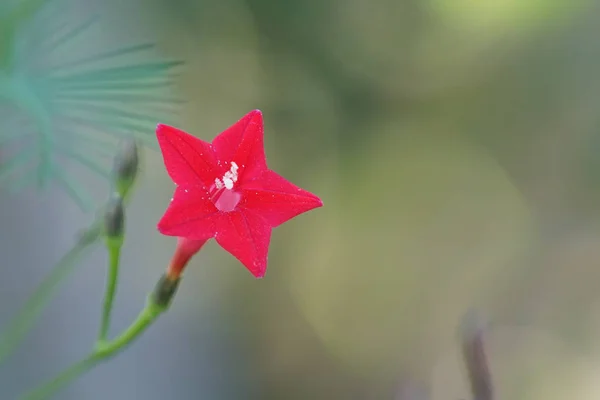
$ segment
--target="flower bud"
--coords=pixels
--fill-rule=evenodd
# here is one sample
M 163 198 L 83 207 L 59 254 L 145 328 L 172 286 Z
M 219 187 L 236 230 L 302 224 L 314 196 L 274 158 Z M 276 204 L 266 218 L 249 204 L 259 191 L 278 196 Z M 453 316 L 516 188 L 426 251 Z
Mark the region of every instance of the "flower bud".
M 109 201 L 106 208 L 104 216 L 104 223 L 105 235 L 109 238 L 122 238 L 124 231 L 124 216 L 123 201 L 121 196 L 113 196 Z
M 180 278 L 173 278 L 165 273 L 160 279 L 157 283 L 151 297 L 151 301 L 155 304 L 162 308 L 167 308 L 170 304 L 176 292 L 180 282 Z
M 137 173 L 139 163 L 138 146 L 135 140 L 131 139 L 124 142 L 114 160 L 113 175 L 115 189 L 120 196 L 125 197 L 129 191 L 135 180 Z

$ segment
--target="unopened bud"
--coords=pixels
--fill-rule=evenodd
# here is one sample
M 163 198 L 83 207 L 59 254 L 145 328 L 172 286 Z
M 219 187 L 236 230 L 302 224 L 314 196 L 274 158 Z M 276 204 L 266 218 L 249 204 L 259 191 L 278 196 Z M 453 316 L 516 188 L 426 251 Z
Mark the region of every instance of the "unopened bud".
M 170 304 L 176 292 L 180 282 L 180 278 L 174 278 L 164 273 L 156 285 L 153 293 L 151 298 L 154 303 L 162 308 L 167 308 Z
M 114 160 L 113 172 L 115 187 L 116 191 L 123 197 L 128 193 L 135 180 L 137 174 L 139 161 L 138 150 L 138 146 L 135 140 L 130 139 L 122 143 L 119 151 Z
M 112 238 L 119 238 L 123 236 L 124 228 L 124 216 L 123 201 L 121 196 L 113 196 L 109 201 L 106 208 L 104 216 L 104 221 L 105 233 L 107 237 Z

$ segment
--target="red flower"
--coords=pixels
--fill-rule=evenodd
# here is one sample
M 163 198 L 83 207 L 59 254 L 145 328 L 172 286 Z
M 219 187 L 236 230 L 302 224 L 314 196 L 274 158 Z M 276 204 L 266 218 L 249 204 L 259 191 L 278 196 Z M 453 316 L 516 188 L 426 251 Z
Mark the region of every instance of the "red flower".
M 170 275 L 178 277 L 193 254 L 197 252 L 207 240 L 214 237 L 219 245 L 236 257 L 256 277 L 264 276 L 267 265 L 267 256 L 271 233 L 273 228 L 304 212 L 322 206 L 322 201 L 314 195 L 296 186 L 279 175 L 268 169 L 263 146 L 263 119 L 260 111 L 256 110 L 249 113 L 239 121 L 216 137 L 212 143 L 208 143 L 175 128 L 159 124 L 156 133 L 168 173 L 177 186 L 169 207 L 158 224 L 158 229 L 162 234 L 179 237 L 178 246 L 170 268 Z

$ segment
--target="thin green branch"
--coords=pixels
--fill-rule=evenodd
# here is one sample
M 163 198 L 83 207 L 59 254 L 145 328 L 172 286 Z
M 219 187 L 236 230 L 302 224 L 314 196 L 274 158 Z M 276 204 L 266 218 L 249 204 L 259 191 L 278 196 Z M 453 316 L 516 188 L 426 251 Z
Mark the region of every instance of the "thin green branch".
M 51 298 L 55 293 L 61 282 L 75 270 L 78 260 L 97 243 L 104 231 L 103 213 L 99 212 L 97 218 L 79 236 L 75 244 L 57 263 L 53 268 L 50 273 L 41 283 L 17 315 L 14 317 L 0 337 L 0 364 L 2 364 L 22 340 Z M 132 191 L 128 191 L 123 201 L 127 203 Z M 115 262 L 116 255 L 113 254 L 111 264 Z
M 118 123 L 117 121 L 111 121 L 111 122 L 95 119 L 91 120 L 86 118 L 76 117 L 69 115 L 59 115 L 63 120 L 71 122 L 71 123 L 90 128 L 91 127 L 107 134 L 113 137 L 120 139 L 130 136 L 140 140 L 143 143 L 150 147 L 157 147 L 152 135 L 143 132 L 150 132 L 154 130 L 154 126 L 149 130 L 149 126 L 143 127 L 133 124 Z M 121 132 L 111 130 L 105 128 L 110 127 L 119 129 Z
M 77 37 L 81 33 L 85 32 L 88 29 L 99 20 L 98 16 L 93 16 L 91 17 L 67 32 L 63 35 L 59 37 L 56 41 L 47 47 L 52 51 L 53 51 L 67 43 L 71 40 Z
M 18 314 L 9 324 L 7 329 L 0 337 L 0 365 L 9 356 L 32 326 L 41 313 L 45 306 L 53 295 L 61 282 L 70 274 L 74 271 L 77 262 L 92 246 L 99 239 L 101 232 L 101 225 L 100 220 L 97 220 L 80 236 L 75 244 L 58 262 L 49 275 L 45 278 L 32 295 Z
M 175 85 L 175 81 L 171 79 L 166 79 L 166 77 L 162 77 L 154 80 L 149 80 L 146 82 L 139 82 L 128 80 L 124 80 L 120 81 L 114 78 L 96 81 L 98 80 L 65 81 L 53 85 L 57 85 L 53 88 L 53 93 L 72 93 L 93 91 L 96 92 L 101 92 L 122 91 L 126 92 L 147 90 L 152 91 L 158 89 L 168 88 Z
M 137 53 L 148 50 L 157 47 L 153 44 L 140 44 L 138 45 L 130 46 L 117 49 L 105 52 L 77 60 L 62 64 L 53 66 L 47 70 L 52 71 L 61 70 L 74 67 L 88 64 L 102 61 L 116 57 L 120 57 L 126 55 Z
M 98 342 L 102 343 L 106 340 L 110 327 L 110 323 L 114 300 L 118 278 L 121 249 L 123 242 L 122 236 L 117 238 L 107 238 L 106 246 L 108 251 L 109 261 L 107 279 L 102 316 L 98 338 Z
M 20 311 L 11 321 L 0 337 L 0 364 L 5 360 L 21 341 L 39 315 L 62 281 L 75 270 L 76 264 L 86 250 L 92 247 L 105 232 L 105 226 L 107 222 L 107 213 L 111 203 L 101 208 L 96 218 L 86 230 L 82 232 L 73 247 L 62 257 L 49 274 L 38 287 Z M 132 169 L 137 171 L 137 149 L 134 145 L 135 157 L 131 153 L 133 148 L 129 147 L 123 150 L 124 154 L 117 154 L 114 160 L 120 160 L 124 158 L 129 161 L 128 168 L 120 168 L 131 173 Z M 115 214 L 110 232 L 112 237 L 116 236 L 116 228 L 124 225 L 114 224 L 120 221 L 119 215 Z M 133 191 L 129 190 L 123 194 L 123 199 L 119 204 L 119 209 L 122 214 L 123 203 L 127 203 Z M 111 259 L 111 266 L 118 265 L 118 254 L 113 252 Z M 114 288 L 109 293 L 111 298 L 114 294 Z M 115 176 L 116 179 L 124 177 Z M 131 164 L 135 161 L 135 166 Z
M 140 104 L 182 104 L 186 101 L 184 99 L 140 92 L 133 93 L 125 92 L 103 93 L 92 92 L 80 93 L 62 93 L 58 92 L 54 94 L 53 100 L 89 101 L 100 102 L 114 102 L 118 104 L 128 104 L 132 102 L 136 102 Z
M 37 389 L 21 397 L 21 400 L 41 400 L 49 398 L 56 394 L 58 391 L 102 361 L 110 358 L 118 354 L 136 340 L 161 314 L 167 310 L 168 306 L 157 304 L 151 296 L 145 307 L 140 313 L 134 322 L 120 335 L 111 342 L 99 342 L 91 354 L 79 362 L 68 368 L 56 377 Z
M 62 374 L 38 389 L 22 397 L 23 400 L 40 400 L 51 397 L 53 395 L 69 383 L 96 365 L 101 359 L 95 354 L 92 355 L 82 360 L 65 370 Z
M 157 74 L 167 73 L 175 67 L 183 65 L 183 61 L 166 61 L 164 62 L 150 62 L 126 66 L 102 68 L 88 71 L 63 75 L 51 75 L 50 78 L 54 80 L 73 80 L 82 79 L 86 80 L 114 78 L 115 79 L 128 79 L 141 80 L 151 78 L 156 78 Z
M 69 106 L 69 111 L 73 110 L 73 112 L 64 113 L 67 115 L 76 115 L 84 118 L 88 118 L 88 116 L 95 116 L 101 118 L 108 118 L 115 120 L 134 121 L 138 123 L 146 123 L 153 127 L 160 121 L 160 116 L 146 114 L 127 110 L 126 108 L 115 106 L 99 105 L 93 104 L 77 103 Z

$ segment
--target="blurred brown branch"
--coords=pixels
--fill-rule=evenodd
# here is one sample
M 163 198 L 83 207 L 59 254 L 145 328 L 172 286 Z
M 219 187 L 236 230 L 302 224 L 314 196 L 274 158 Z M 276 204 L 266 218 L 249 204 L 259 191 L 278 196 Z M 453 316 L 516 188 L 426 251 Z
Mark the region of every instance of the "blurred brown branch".
M 485 351 L 483 336 L 484 331 L 482 321 L 479 315 L 474 312 L 469 312 L 464 318 L 462 323 L 460 335 L 464 360 L 470 382 L 473 400 L 494 400 L 492 380 Z

